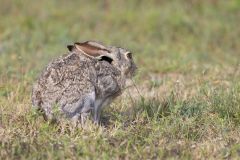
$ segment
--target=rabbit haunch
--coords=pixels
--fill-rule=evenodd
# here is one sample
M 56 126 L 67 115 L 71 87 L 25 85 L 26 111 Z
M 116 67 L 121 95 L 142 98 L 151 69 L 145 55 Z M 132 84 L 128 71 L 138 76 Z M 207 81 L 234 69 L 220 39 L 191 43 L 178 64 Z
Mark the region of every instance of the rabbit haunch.
M 64 115 L 75 120 L 84 122 L 87 117 L 91 114 L 93 115 L 93 120 L 98 123 L 100 119 L 100 114 L 102 107 L 107 105 L 116 97 L 121 94 L 121 93 L 125 87 L 125 83 L 127 79 L 132 77 L 136 71 L 136 67 L 132 59 L 127 54 L 131 53 L 124 49 L 116 47 L 106 47 L 99 43 L 91 41 L 92 42 L 76 43 L 68 47 L 69 51 L 69 54 L 63 56 L 51 62 L 45 69 L 40 76 L 36 84 L 33 85 L 32 100 L 33 106 L 43 111 L 46 118 L 49 119 L 58 119 L 54 112 L 55 111 L 54 106 L 56 106 L 58 111 Z

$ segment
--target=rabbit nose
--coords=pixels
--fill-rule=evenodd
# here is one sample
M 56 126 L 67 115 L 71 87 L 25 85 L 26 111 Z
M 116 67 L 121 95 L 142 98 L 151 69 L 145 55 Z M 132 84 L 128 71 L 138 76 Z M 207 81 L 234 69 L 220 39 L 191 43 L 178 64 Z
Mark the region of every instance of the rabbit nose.
M 138 68 L 134 63 L 133 65 L 133 70 L 136 71 L 138 70 Z
M 135 65 L 135 70 L 138 70 L 138 68 L 135 64 L 134 67 Z

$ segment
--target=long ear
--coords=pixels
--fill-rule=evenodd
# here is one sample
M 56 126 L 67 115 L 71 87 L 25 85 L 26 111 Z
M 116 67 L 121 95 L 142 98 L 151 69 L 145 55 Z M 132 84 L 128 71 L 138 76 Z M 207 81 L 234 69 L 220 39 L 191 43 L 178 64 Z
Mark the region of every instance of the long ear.
M 76 50 L 75 46 L 73 45 L 67 45 L 68 50 L 71 52 L 75 50 Z
M 88 42 L 78 43 L 78 42 L 74 44 L 75 48 L 79 51 L 88 56 L 94 58 L 96 58 L 100 56 L 105 55 L 110 56 L 110 51 L 104 46 L 96 42 L 90 41 L 86 41 Z
M 111 57 L 105 56 L 99 56 L 98 60 L 99 58 L 99 61 L 105 61 L 111 64 L 112 64 L 113 59 Z

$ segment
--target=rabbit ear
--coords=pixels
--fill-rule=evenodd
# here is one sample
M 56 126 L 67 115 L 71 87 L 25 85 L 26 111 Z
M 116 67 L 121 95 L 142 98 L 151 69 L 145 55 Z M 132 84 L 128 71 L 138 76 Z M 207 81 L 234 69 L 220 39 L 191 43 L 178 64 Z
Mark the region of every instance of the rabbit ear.
M 74 45 L 67 45 L 68 50 L 71 52 L 75 50 L 76 49 Z
M 113 59 L 111 57 L 105 56 L 100 56 L 98 57 L 99 61 L 105 61 L 111 64 L 112 64 Z
M 100 57 L 98 56 L 106 55 L 110 56 L 109 54 L 110 52 L 106 47 L 96 42 L 90 41 L 86 41 L 88 42 L 78 43 L 78 42 L 74 44 L 74 45 L 78 51 L 82 52 L 83 53 L 88 56 L 95 58 Z

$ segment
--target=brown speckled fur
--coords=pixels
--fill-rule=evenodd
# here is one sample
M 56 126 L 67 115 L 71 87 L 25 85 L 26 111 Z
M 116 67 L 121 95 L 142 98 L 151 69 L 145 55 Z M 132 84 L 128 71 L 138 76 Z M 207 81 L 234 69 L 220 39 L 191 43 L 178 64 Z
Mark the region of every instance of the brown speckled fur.
M 114 62 L 110 63 L 104 60 L 100 60 L 99 57 L 88 57 L 84 51 L 75 49 L 69 52 L 69 54 L 63 56 L 51 62 L 43 71 L 36 83 L 34 84 L 32 92 L 32 105 L 43 111 L 46 118 L 49 119 L 55 119 L 57 118 L 54 107 L 54 105 L 61 114 L 76 121 L 81 120 L 83 124 L 87 115 L 92 112 L 94 121 L 98 123 L 100 118 L 100 114 L 102 106 L 108 105 L 115 97 L 119 95 L 125 87 L 126 78 L 130 78 L 135 74 L 136 67 L 132 59 L 127 60 L 125 55 L 127 50 L 116 47 L 105 47 L 112 52 L 103 56 L 108 56 L 112 58 Z M 89 42 L 85 42 L 84 45 L 93 46 Z M 94 45 L 99 43 L 90 41 Z

